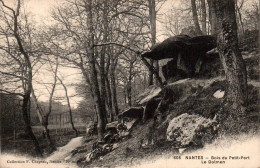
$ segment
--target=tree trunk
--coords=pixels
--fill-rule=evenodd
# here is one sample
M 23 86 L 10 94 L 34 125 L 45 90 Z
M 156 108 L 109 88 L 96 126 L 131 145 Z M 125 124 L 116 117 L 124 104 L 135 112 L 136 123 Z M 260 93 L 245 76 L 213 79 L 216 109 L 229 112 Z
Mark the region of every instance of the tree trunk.
M 100 82 L 101 80 L 100 96 L 102 108 L 102 110 L 104 117 L 104 122 L 107 123 L 107 119 L 106 100 L 107 95 L 106 94 L 106 84 L 105 86 L 106 81 L 105 64 L 106 44 L 103 46 L 102 47 L 100 57 Z M 108 4 L 107 0 L 104 0 L 103 3 L 104 3 L 103 16 L 103 22 L 104 26 L 103 33 L 103 43 L 105 43 L 107 42 L 108 34 L 108 20 L 107 16 Z
M 115 75 L 115 63 L 113 59 L 111 59 L 111 75 L 110 73 L 111 82 L 112 98 L 112 103 L 116 116 L 118 116 L 119 112 L 117 98 L 116 82 Z
M 156 41 L 156 17 L 155 4 L 155 0 L 148 0 L 149 12 L 149 16 L 151 29 L 152 41 L 152 48 L 155 45 Z M 153 78 L 153 74 L 150 70 L 149 72 L 149 76 L 148 83 L 149 86 L 154 84 Z M 150 64 L 153 65 L 155 64 L 156 66 L 155 65 L 155 70 L 159 72 L 159 66 L 156 65 L 158 65 L 158 61 L 150 60 Z M 156 84 L 158 84 L 158 81 L 156 81 Z
M 112 95 L 110 85 L 110 83 L 107 75 L 106 78 L 106 86 L 107 98 L 107 102 L 106 100 L 108 109 L 110 116 L 110 121 L 113 122 L 114 120 L 114 116 L 112 108 Z
M 31 126 L 31 110 L 29 110 L 28 113 L 28 120 Z M 31 109 L 31 98 L 30 101 L 28 103 L 28 109 Z
M 156 43 L 156 17 L 155 0 L 148 0 L 149 10 L 149 14 L 151 30 L 152 42 L 152 49 Z M 155 65 L 155 72 L 156 70 L 159 74 L 159 66 L 158 61 L 153 61 L 151 60 L 150 64 L 153 65 Z M 153 73 L 149 71 L 149 85 L 153 85 L 154 84 L 153 77 Z M 159 82 L 156 79 L 156 84 L 157 86 Z
M 23 116 L 23 118 L 25 122 L 25 130 L 26 132 L 30 137 L 33 141 L 35 148 L 36 154 L 37 156 L 41 156 L 42 158 L 42 151 L 38 142 L 38 141 L 35 136 L 33 132 L 32 133 L 32 129 L 30 123 L 28 119 L 28 111 L 29 111 L 28 107 L 28 103 L 30 100 L 30 89 L 28 89 L 25 94 L 24 96 L 22 108 Z
M 147 85 L 147 73 L 144 72 L 143 74 L 144 80 L 143 78 L 144 81 L 143 90 L 145 90 Z
M 133 69 L 133 64 L 135 63 L 131 61 L 130 63 L 129 72 L 129 76 L 127 80 L 126 92 L 128 101 L 128 106 L 131 107 L 132 105 L 132 79 L 133 73 L 132 75 L 133 71 L 132 73 Z
M 202 28 L 202 32 L 205 36 L 207 34 L 206 23 L 206 9 L 205 0 L 201 0 L 201 9 L 202 15 L 201 22 Z
M 48 121 L 49 115 L 47 115 L 43 117 L 43 121 L 42 125 L 44 133 L 44 134 L 46 137 L 47 138 L 48 146 L 50 150 L 50 152 L 52 152 L 56 150 L 56 148 L 52 140 L 51 139 L 49 132 L 48 125 Z
M 89 42 L 87 48 L 87 50 L 89 58 L 90 71 L 91 77 L 91 81 L 93 84 L 93 93 L 97 111 L 98 125 L 97 123 L 98 135 L 98 139 L 99 141 L 103 141 L 103 136 L 105 127 L 104 116 L 102 111 L 103 109 L 100 96 L 99 86 L 97 77 L 97 73 L 95 65 L 95 61 L 94 48 L 94 31 L 92 7 L 92 0 L 88 0 L 86 3 L 87 21 L 87 25 L 89 36 Z
M 33 141 L 35 147 L 36 155 L 38 156 L 42 156 L 42 151 L 39 145 L 38 141 L 35 136 L 32 130 L 29 119 L 28 118 L 28 113 L 30 113 L 30 109 L 28 109 L 28 105 L 30 101 L 30 96 L 32 88 L 32 68 L 31 64 L 30 57 L 26 51 L 24 49 L 24 45 L 23 47 L 22 41 L 19 34 L 18 27 L 18 19 L 20 8 L 20 0 L 18 0 L 18 2 L 16 11 L 17 12 L 13 11 L 13 30 L 14 36 L 18 45 L 20 51 L 24 57 L 25 62 L 27 66 L 27 84 L 25 88 L 24 86 L 24 92 L 22 109 L 23 117 L 25 124 L 25 130 L 27 134 L 28 134 Z
M 192 13 L 194 25 L 195 26 L 195 30 L 197 34 L 198 35 L 202 35 L 202 34 L 199 24 L 197 11 L 196 4 L 195 0 L 191 0 Z
M 126 88 L 126 93 L 128 102 L 127 103 L 130 108 L 132 105 L 132 95 L 131 91 L 132 93 L 131 85 L 131 81 L 128 81 Z
M 33 88 L 32 87 L 32 91 L 31 91 L 34 104 L 35 104 L 36 110 L 37 115 L 41 125 L 43 125 L 43 118 L 44 114 L 41 108 L 38 103 L 35 93 Z M 43 138 L 45 138 L 45 134 L 44 127 L 42 131 Z
M 159 61 L 157 60 L 155 61 L 154 62 L 154 67 L 157 74 L 159 74 Z M 159 80 L 155 77 L 157 76 L 154 76 L 156 82 L 156 86 L 159 86 L 160 85 L 160 81 L 157 81 Z
M 52 69 L 52 70 L 54 74 L 54 81 L 51 92 L 50 93 L 49 101 L 48 110 L 46 114 L 46 115 L 43 116 L 43 125 L 45 133 L 45 134 L 47 137 L 47 138 L 51 152 L 52 152 L 57 149 L 56 148 L 53 142 L 50 137 L 48 127 L 48 120 L 50 115 L 52 111 L 52 106 L 53 96 L 55 91 L 57 80 L 58 64 L 58 57 L 56 57 L 56 61 L 55 70 Z
M 209 13 L 209 20 L 211 27 L 211 35 L 215 35 L 217 30 L 217 25 L 216 10 L 216 0 L 208 0 L 207 3 L 208 1 Z
M 247 104 L 247 99 L 248 95 L 247 88 L 247 76 L 245 63 L 240 52 L 238 47 L 237 28 L 235 10 L 235 4 L 234 0 L 217 0 L 216 3 L 217 14 L 218 28 L 218 49 L 223 66 L 225 71 L 226 79 L 228 83 L 227 101 L 231 106 L 233 110 L 231 113 L 232 116 L 237 116 L 242 115 L 246 112 L 244 108 Z
M 241 24 L 242 33 L 244 36 L 244 26 L 242 18 L 241 10 L 240 9 L 242 8 L 242 4 L 240 8 L 239 8 L 237 4 L 237 0 L 235 2 L 236 13 L 237 12 L 240 24 Z
M 153 72 L 149 71 L 148 80 L 148 86 L 153 85 Z M 151 58 L 150 60 L 150 65 L 153 65 L 153 61 L 154 62 Z
M 50 134 L 49 136 L 48 123 L 48 119 L 47 117 L 42 110 L 37 101 L 36 95 L 35 94 L 33 88 L 32 89 L 32 97 L 36 107 L 36 111 L 42 127 L 42 132 L 43 138 L 47 138 L 48 146 L 50 147 L 51 151 L 54 151 L 56 148 L 51 139 Z
M 78 132 L 74 125 L 72 113 L 70 102 L 69 96 L 68 95 L 67 88 L 60 78 L 58 77 L 59 80 L 64 89 L 67 102 L 69 110 L 70 122 L 73 130 L 74 130 L 76 138 L 78 136 Z

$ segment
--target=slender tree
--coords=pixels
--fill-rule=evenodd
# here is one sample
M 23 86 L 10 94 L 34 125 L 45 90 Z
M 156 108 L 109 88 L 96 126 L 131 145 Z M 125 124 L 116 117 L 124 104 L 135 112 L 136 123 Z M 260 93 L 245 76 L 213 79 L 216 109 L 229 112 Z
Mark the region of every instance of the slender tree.
M 206 13 L 206 9 L 205 0 L 201 0 L 201 22 L 202 28 L 202 32 L 205 36 L 207 34 L 206 23 L 206 18 L 207 14 Z
M 50 136 L 48 127 L 49 123 L 49 117 L 52 111 L 53 98 L 55 91 L 57 83 L 57 75 L 59 62 L 58 61 L 58 57 L 56 57 L 55 68 L 53 69 L 52 65 L 50 60 L 48 60 L 49 64 L 50 64 L 51 70 L 53 73 L 53 83 L 51 89 L 51 91 L 48 90 L 50 95 L 49 97 L 48 104 L 48 109 L 43 116 L 42 124 L 44 129 L 44 132 L 47 138 L 49 147 L 50 147 L 50 152 L 52 152 L 57 149 L 56 148 L 55 145 Z
M 94 99 L 96 104 L 96 108 L 98 121 L 97 130 L 98 128 L 98 139 L 99 141 L 103 141 L 104 127 L 105 129 L 104 115 L 102 107 L 101 99 L 100 95 L 100 91 L 97 77 L 96 66 L 96 62 L 94 48 L 94 39 L 95 35 L 93 21 L 93 7 L 92 0 L 88 0 L 85 4 L 86 5 L 87 19 L 88 37 L 89 41 L 87 46 L 86 46 L 88 53 L 90 64 L 89 62 L 91 77 L 91 82 L 93 83 L 93 87 Z
M 78 136 L 78 132 L 74 125 L 73 119 L 71 106 L 69 97 L 66 85 L 65 85 L 62 80 L 58 75 L 57 77 L 61 85 L 63 86 L 65 93 L 66 98 L 69 111 L 70 121 L 73 131 L 74 130 L 76 138 Z
M 242 17 L 242 13 L 241 13 L 244 2 L 244 0 L 241 1 L 240 4 L 238 4 L 238 0 L 235 0 L 235 6 L 236 12 L 239 22 L 241 26 L 241 31 L 243 35 L 245 30 L 244 29 L 244 25 Z
M 215 35 L 216 34 L 217 26 L 216 10 L 216 0 L 207 0 L 208 4 L 208 9 L 209 13 L 208 11 L 209 15 L 209 20 L 211 28 L 210 31 L 211 29 L 211 35 Z
M 153 47 L 156 42 L 156 17 L 155 4 L 155 0 L 148 0 L 149 15 L 150 25 L 150 29 L 152 37 L 152 45 Z M 150 71 L 149 72 L 148 84 L 150 85 L 153 85 L 154 84 L 153 77 L 153 73 Z M 157 64 L 151 59 L 150 62 L 151 65 L 154 65 L 154 62 L 157 66 L 158 65 L 158 61 Z
M 148 0 L 149 11 L 150 27 L 151 34 L 152 38 L 152 46 L 153 48 L 156 43 L 156 4 L 155 0 Z M 156 70 L 158 74 L 159 72 L 159 65 L 158 61 L 155 61 L 151 60 L 150 63 L 151 65 L 155 65 L 155 70 Z M 150 70 L 149 73 L 149 85 L 153 85 L 154 81 L 153 83 L 153 74 Z M 157 86 L 159 82 L 156 79 L 156 81 Z
M 119 57 L 113 57 L 115 58 L 111 58 L 110 61 L 111 66 L 110 67 L 110 76 L 111 82 L 112 98 L 112 102 L 113 108 L 115 112 L 116 116 L 117 114 L 118 116 L 119 112 L 117 97 L 116 81 L 116 74 L 115 76 L 117 62 L 118 58 Z
M 107 120 L 107 112 L 106 105 L 108 102 L 107 98 L 106 83 L 106 77 L 107 73 L 105 71 L 105 60 L 107 48 L 106 46 L 102 46 L 101 52 L 100 55 L 100 62 L 99 66 L 100 72 L 100 86 L 101 84 L 100 91 L 100 96 L 102 108 L 103 115 L 105 116 L 104 120 Z M 108 26 L 109 28 L 108 19 L 108 2 L 109 1 L 105 0 L 103 2 L 103 31 L 102 29 L 103 35 L 103 43 L 106 43 L 108 40 Z M 108 112 L 111 113 L 111 111 Z M 107 123 L 107 121 L 104 122 Z
M 105 82 L 106 87 L 107 99 L 107 106 L 109 113 L 110 117 L 110 121 L 113 122 L 114 120 L 113 106 L 112 103 L 112 96 L 111 87 L 110 87 L 111 85 L 108 75 L 106 75 L 106 80 L 105 78 L 106 82 L 105 80 L 106 84 Z
M 32 99 L 34 104 L 36 108 L 36 112 L 39 120 L 42 127 L 42 132 L 43 138 L 46 138 L 47 140 L 47 144 L 50 148 L 50 152 L 54 151 L 56 148 L 52 140 L 51 141 L 51 137 L 49 133 L 48 126 L 48 118 L 45 111 L 42 108 L 38 102 L 37 97 L 36 97 L 34 89 L 32 87 Z
M 196 0 L 191 0 L 192 13 L 193 19 L 194 24 L 196 33 L 199 35 L 201 35 L 202 34 L 199 23 L 198 18 L 197 9 L 196 4 Z

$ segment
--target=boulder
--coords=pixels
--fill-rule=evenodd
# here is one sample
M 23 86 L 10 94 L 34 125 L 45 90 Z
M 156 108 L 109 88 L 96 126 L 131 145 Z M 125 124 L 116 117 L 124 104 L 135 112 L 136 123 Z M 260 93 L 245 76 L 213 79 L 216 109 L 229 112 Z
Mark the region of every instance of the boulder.
M 91 136 L 95 134 L 96 132 L 97 134 L 97 123 L 96 123 L 93 121 L 89 121 L 89 122 L 86 126 L 86 136 Z
M 107 123 L 106 125 L 106 129 L 115 128 L 116 128 L 116 127 L 119 122 L 117 121 L 113 121 L 115 122 Z
M 110 123 L 109 122 L 106 126 L 106 133 L 104 135 L 104 139 L 106 143 L 113 143 L 118 142 L 123 138 L 129 136 L 130 134 L 131 129 L 135 126 L 138 120 L 137 118 L 124 118 L 123 121 L 119 122 L 117 121 Z
M 138 120 L 139 119 L 133 119 L 129 121 L 124 123 L 128 131 L 129 131 L 134 127 Z
M 217 132 L 218 125 L 216 121 L 211 119 L 208 119 L 198 115 L 190 115 L 186 113 L 172 119 L 169 123 L 166 134 L 167 138 L 168 141 L 172 141 L 174 143 L 175 147 L 184 148 L 192 145 L 193 146 L 200 146 L 213 140 Z
M 117 132 L 118 134 L 121 138 L 126 137 L 130 135 L 130 132 L 135 125 L 136 127 L 137 122 L 139 119 L 134 118 L 132 119 L 128 119 L 128 121 L 124 121 L 123 123 L 119 123 L 117 126 Z
M 119 121 L 113 121 L 115 122 L 107 123 L 106 126 L 106 131 L 109 132 L 116 133 L 117 131 L 117 129 L 116 128 L 119 123 Z
M 118 118 L 121 119 L 125 118 L 129 118 L 142 119 L 143 115 L 144 108 L 142 107 L 131 107 L 129 108 L 120 114 L 119 114 Z
M 124 138 L 129 136 L 130 134 L 131 129 L 135 126 L 138 120 L 139 119 L 131 118 L 124 118 L 123 121 L 119 122 L 118 121 L 110 123 L 107 124 L 106 129 L 106 133 L 104 134 L 104 138 L 105 142 L 110 144 L 113 143 L 118 142 Z
M 129 132 L 131 128 L 135 126 L 137 122 L 137 120 L 144 120 L 149 119 L 154 117 L 154 113 L 161 99 L 161 93 L 162 89 L 159 87 L 155 86 L 151 85 L 153 86 L 149 86 L 143 93 L 138 96 L 135 102 L 137 107 L 131 107 L 126 110 L 119 115 L 118 117 L 121 121 L 123 120 L 124 125 L 128 126 L 127 127 L 128 132 Z M 121 131 L 123 137 L 124 132 L 125 133 L 127 132 L 125 131 Z
M 146 105 L 148 101 L 149 102 L 152 99 L 158 97 L 162 96 L 161 95 L 161 93 L 162 89 L 159 87 L 157 87 L 153 85 L 150 86 L 141 94 L 137 97 L 136 102 L 139 105 Z
M 108 132 L 104 134 L 104 138 L 105 142 L 109 144 L 119 142 L 121 139 L 119 135 L 117 134 L 119 133 L 116 133 Z
M 141 93 L 136 97 L 135 102 L 136 104 L 140 105 L 140 101 L 146 97 L 151 93 L 149 92 L 153 92 L 151 91 L 157 88 L 155 85 L 151 85 L 149 86 Z

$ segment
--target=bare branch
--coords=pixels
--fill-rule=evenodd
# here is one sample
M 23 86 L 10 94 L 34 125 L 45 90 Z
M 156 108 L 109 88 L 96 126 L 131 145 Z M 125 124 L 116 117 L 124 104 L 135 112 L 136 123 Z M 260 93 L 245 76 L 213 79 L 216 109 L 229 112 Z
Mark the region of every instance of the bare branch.
M 10 92 L 6 90 L 0 89 L 0 92 L 2 92 L 13 95 L 18 95 L 23 97 L 24 95 L 20 93 L 16 93 Z
M 95 44 L 94 44 L 92 48 L 94 47 L 101 46 L 112 45 L 116 45 L 127 49 L 136 53 L 140 53 L 140 51 L 135 50 L 129 47 L 125 46 L 124 45 L 113 42 L 108 42 L 110 43 Z
M 26 77 L 22 76 L 20 76 L 6 72 L 0 71 L 1 74 L 6 75 L 12 76 L 20 79 L 28 80 Z
M 2 1 L 2 5 L 9 10 L 15 15 L 15 11 L 13 9 L 6 5 L 5 4 L 3 1 L 4 0 L 0 0 L 1 3 Z

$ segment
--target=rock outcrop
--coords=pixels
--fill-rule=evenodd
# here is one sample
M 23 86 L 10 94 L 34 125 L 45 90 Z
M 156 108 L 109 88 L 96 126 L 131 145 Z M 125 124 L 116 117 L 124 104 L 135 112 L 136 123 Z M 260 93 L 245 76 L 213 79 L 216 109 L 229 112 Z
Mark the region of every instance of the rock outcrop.
M 208 147 L 211 141 L 224 133 L 246 133 L 255 134 L 259 133 L 259 125 L 260 121 L 259 110 L 259 82 L 251 79 L 258 79 L 257 73 L 259 54 L 254 52 L 250 54 L 243 52 L 243 56 L 248 66 L 255 74 L 250 73 L 248 84 L 248 99 L 249 104 L 246 110 L 247 116 L 240 121 L 223 123 L 227 118 L 229 107 L 225 105 L 225 100 L 227 93 L 227 83 L 224 76 L 220 76 L 208 79 L 194 79 L 188 78 L 176 81 L 168 82 L 162 89 L 155 86 L 150 86 L 137 97 L 133 108 L 126 109 L 120 116 L 123 120 L 107 124 L 105 135 L 105 144 L 101 144 L 91 145 L 96 141 L 89 138 L 86 147 L 80 148 L 75 152 L 77 152 L 71 160 L 78 161 L 80 167 L 98 167 L 103 166 L 114 167 L 118 166 L 118 162 L 124 163 L 135 162 L 137 158 L 151 157 L 153 154 L 157 155 L 163 153 L 173 153 L 179 155 L 178 153 L 189 152 L 204 147 Z M 219 73 L 212 70 L 208 72 L 210 77 L 214 73 Z M 232 132 L 234 127 L 238 127 L 239 132 Z M 204 64 L 208 66 L 212 66 L 212 64 Z M 141 120 L 142 118 L 144 122 L 137 122 Z M 203 65 L 201 71 L 203 71 Z
M 187 147 L 191 145 L 196 146 L 200 146 L 214 139 L 215 135 L 216 135 L 218 126 L 216 121 L 211 119 L 208 119 L 198 115 L 190 115 L 186 113 L 172 119 L 169 123 L 169 125 L 167 129 L 167 140 L 169 141 L 173 141 L 173 142 L 175 146 L 180 148 Z

